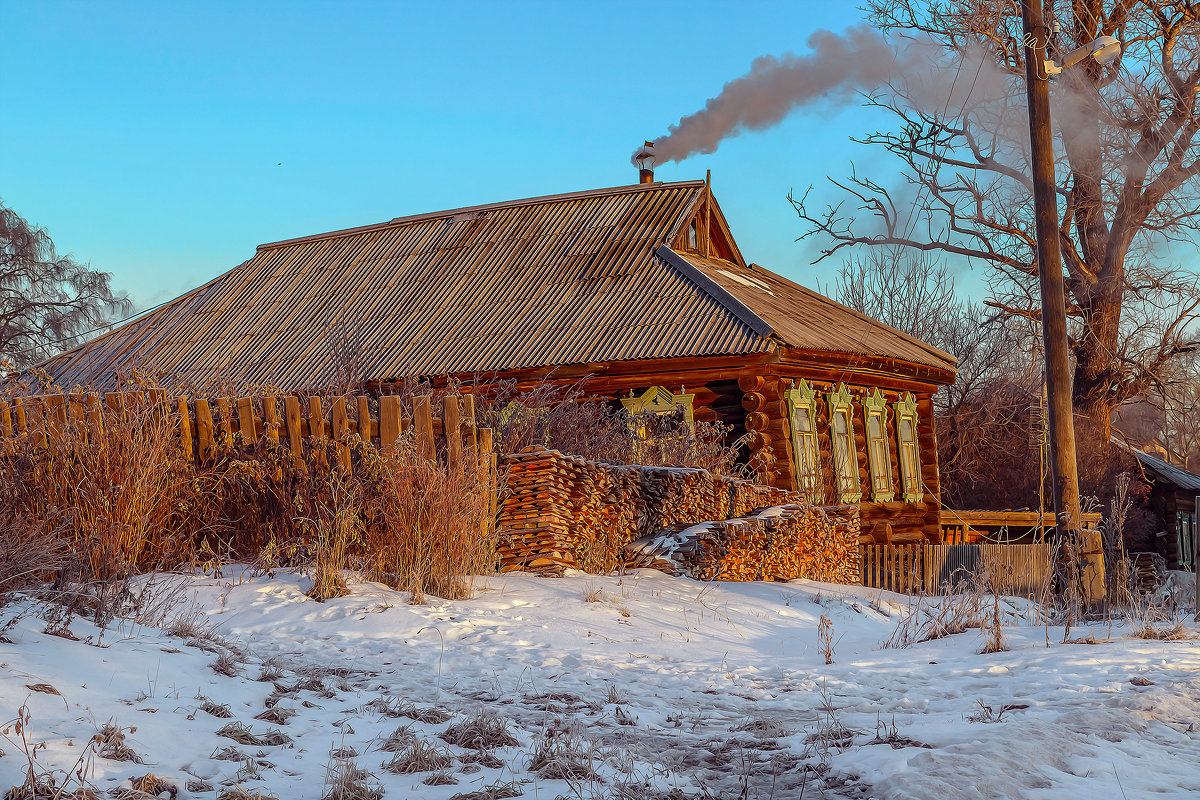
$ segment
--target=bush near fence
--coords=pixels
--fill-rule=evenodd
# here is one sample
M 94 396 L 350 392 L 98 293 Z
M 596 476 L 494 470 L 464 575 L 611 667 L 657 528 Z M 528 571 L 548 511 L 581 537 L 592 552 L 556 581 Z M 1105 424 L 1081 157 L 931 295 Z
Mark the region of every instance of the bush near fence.
M 454 597 L 467 593 L 466 576 L 494 569 L 495 462 L 488 429 L 475 430 L 471 399 L 448 395 L 435 418 L 430 397 L 416 398 L 410 410 L 397 397 L 281 398 L 270 395 L 237 398 L 169 397 L 162 389 L 145 392 L 57 395 L 0 401 L 0 554 L 7 540 L 34 533 L 53 539 L 61 561 L 81 579 L 106 579 L 228 555 L 272 565 L 316 564 L 362 570 L 370 577 L 396 587 Z
M 803 493 L 756 485 L 748 481 L 693 469 L 616 465 L 569 456 L 539 447 L 527 447 L 520 453 L 501 458 L 507 488 L 496 527 L 501 570 L 527 570 L 555 574 L 569 568 L 601 573 L 640 563 L 641 554 L 627 552 L 626 547 L 637 540 L 707 522 L 735 521 L 707 532 L 703 552 L 684 571 L 752 580 L 757 576 L 792 577 L 838 576 L 847 580 L 857 572 L 857 513 L 830 516 L 792 510 L 777 513 L 786 519 L 776 522 L 739 520 L 758 510 L 780 506 L 808 510 Z M 820 568 L 806 550 L 810 546 L 821 553 Z

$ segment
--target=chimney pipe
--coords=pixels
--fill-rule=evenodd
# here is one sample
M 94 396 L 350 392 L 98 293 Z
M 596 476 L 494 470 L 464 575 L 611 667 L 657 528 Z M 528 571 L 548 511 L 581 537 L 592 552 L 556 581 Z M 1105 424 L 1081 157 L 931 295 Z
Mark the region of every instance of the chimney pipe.
M 634 154 L 634 160 L 639 168 L 639 184 L 648 184 L 654 182 L 654 174 L 653 169 L 655 161 L 655 156 L 653 152 L 654 142 L 645 141 L 642 149 Z

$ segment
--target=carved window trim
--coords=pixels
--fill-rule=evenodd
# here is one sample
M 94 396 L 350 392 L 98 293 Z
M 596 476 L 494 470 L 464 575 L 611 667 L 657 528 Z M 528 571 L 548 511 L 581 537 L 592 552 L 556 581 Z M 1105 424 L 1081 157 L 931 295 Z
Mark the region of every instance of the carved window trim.
M 868 473 L 870 478 L 872 499 L 877 502 L 888 502 L 895 499 L 895 488 L 892 476 L 890 446 L 888 431 L 888 405 L 885 397 L 879 388 L 875 388 L 872 392 L 860 399 L 864 414 L 866 448 L 868 457 Z
M 622 406 L 634 419 L 635 432 L 639 438 L 646 439 L 645 425 L 636 422 L 636 417 L 643 414 L 653 414 L 660 415 L 671 414 L 682 409 L 686 427 L 690 430 L 694 423 L 693 412 L 694 394 L 683 392 L 676 394 L 661 386 L 652 386 L 640 395 L 621 399 Z
M 919 421 L 916 398 L 908 392 L 893 405 L 896 419 L 897 453 L 901 473 L 904 501 L 909 502 L 921 502 L 924 498 L 923 484 L 921 474 L 921 467 L 919 437 Z
M 817 393 L 807 381 L 799 379 L 785 393 L 789 413 L 788 420 L 792 438 L 793 457 L 798 489 L 805 493 L 810 503 L 824 503 L 824 485 L 819 442 L 817 438 L 816 411 Z
M 862 492 L 860 483 L 854 426 L 852 397 L 844 383 L 839 383 L 826 396 L 830 413 L 830 432 L 837 492 L 840 502 L 844 504 L 862 502 Z

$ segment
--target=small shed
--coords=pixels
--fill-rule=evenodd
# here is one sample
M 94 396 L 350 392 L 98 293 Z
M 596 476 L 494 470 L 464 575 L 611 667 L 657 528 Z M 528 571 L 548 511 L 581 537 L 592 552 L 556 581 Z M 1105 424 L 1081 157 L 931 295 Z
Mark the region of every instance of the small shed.
M 1194 569 L 1195 561 L 1194 545 L 1197 521 L 1196 514 L 1196 498 L 1200 493 L 1200 476 L 1149 453 L 1126 444 L 1114 437 L 1113 441 L 1126 448 L 1135 456 L 1150 487 L 1146 507 L 1151 516 L 1155 533 L 1153 541 L 1127 543 L 1130 549 L 1156 552 L 1165 559 L 1168 569 Z
M 389 393 L 400 380 L 458 381 L 468 387 L 506 379 L 528 387 L 544 381 L 583 382 L 587 391 L 644 412 L 683 409 L 688 419 L 724 422 L 750 443 L 752 461 L 774 486 L 804 490 L 820 504 L 861 503 L 863 530 L 879 541 L 939 541 L 939 482 L 932 399 L 939 386 L 954 381 L 956 360 L 942 351 L 745 260 L 707 181 L 653 182 L 440 211 L 261 245 L 251 259 L 189 293 L 40 366 L 61 386 L 110 389 L 134 369 L 148 370 L 195 389 L 235 384 L 301 391 L 334 386 L 347 368 L 374 393 Z

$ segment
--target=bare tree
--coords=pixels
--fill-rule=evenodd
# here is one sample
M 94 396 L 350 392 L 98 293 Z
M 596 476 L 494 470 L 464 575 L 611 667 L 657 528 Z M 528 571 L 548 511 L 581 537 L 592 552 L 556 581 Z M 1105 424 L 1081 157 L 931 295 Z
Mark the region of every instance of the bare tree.
M 1175 359 L 1200 345 L 1195 327 L 1200 301 L 1197 273 L 1168 263 L 1169 245 L 1188 242 L 1200 232 L 1200 202 L 1197 91 L 1200 87 L 1200 8 L 1189 2 L 1106 0 L 1085 3 L 1050 0 L 1047 17 L 1056 29 L 1053 52 L 1060 55 L 1106 34 L 1122 39 L 1123 55 L 1105 67 L 1090 59 L 1057 75 L 1053 87 L 1061 236 L 1075 369 L 1073 385 L 1075 407 L 1108 430 L 1112 409 L 1130 398 L 1154 392 Z M 989 306 L 1010 317 L 1040 321 L 1026 113 L 1020 7 L 1010 0 L 868 0 L 867 11 L 878 28 L 930 53 L 931 70 L 916 70 L 869 96 L 869 103 L 896 115 L 896 130 L 876 132 L 857 141 L 884 148 L 900 159 L 912 197 L 859 174 L 834 183 L 846 192 L 846 200 L 819 211 L 808 208 L 805 197 L 791 198 L 808 232 L 825 238 L 821 259 L 852 245 L 904 247 L 968 259 L 991 266 Z
M 1200 463 L 1200 357 L 1193 353 L 1182 359 L 1176 374 L 1176 380 L 1166 387 L 1162 400 L 1163 414 L 1163 440 L 1169 451 L 1168 460 L 1171 454 L 1177 455 L 1184 469 L 1195 471 Z
M 896 246 L 874 248 L 844 262 L 835 279 L 832 294 L 838 301 L 956 356 L 959 374 L 955 383 L 942 389 L 937 396 L 938 414 L 950 414 L 998 379 L 1041 385 L 1040 365 L 1034 356 L 1038 343 L 1035 331 L 1022 320 L 1010 320 L 998 311 L 959 296 L 943 259 L 936 254 Z
M 59 256 L 47 231 L 31 224 L 13 210 L 0 204 L 0 374 L 35 363 L 76 344 L 88 333 L 110 321 L 115 315 L 128 312 L 130 304 L 123 294 L 116 294 L 111 290 L 109 273 L 92 270 L 67 256 Z

